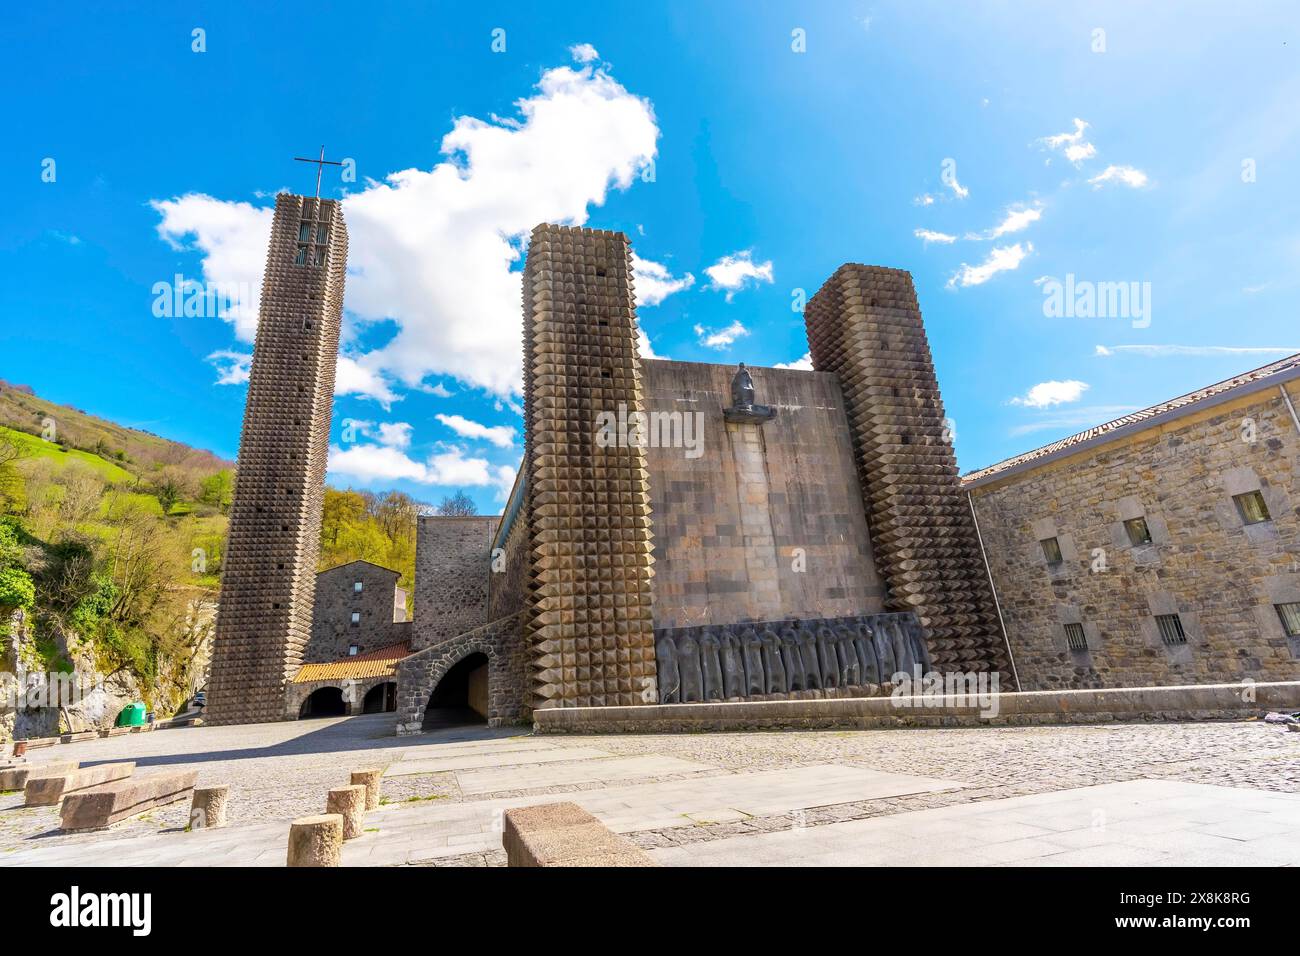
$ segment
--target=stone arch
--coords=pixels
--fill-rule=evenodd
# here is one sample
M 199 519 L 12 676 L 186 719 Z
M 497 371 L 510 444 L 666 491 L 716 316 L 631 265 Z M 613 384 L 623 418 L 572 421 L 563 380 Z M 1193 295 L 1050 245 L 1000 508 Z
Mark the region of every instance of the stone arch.
M 344 697 L 343 689 L 337 685 L 326 685 L 314 689 L 303 701 L 299 709 L 298 718 L 302 719 L 318 717 L 334 717 L 346 715 L 348 709 Z
M 361 705 L 361 712 L 367 714 L 395 711 L 396 707 L 396 693 L 397 685 L 394 680 L 385 680 L 373 684 L 363 695 Z

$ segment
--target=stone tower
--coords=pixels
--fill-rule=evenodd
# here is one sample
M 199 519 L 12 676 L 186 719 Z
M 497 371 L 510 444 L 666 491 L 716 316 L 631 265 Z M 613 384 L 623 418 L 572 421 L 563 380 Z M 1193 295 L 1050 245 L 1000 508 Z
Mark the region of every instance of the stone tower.
M 836 372 L 843 390 L 875 553 L 887 586 L 889 610 L 915 610 L 926 630 L 934 663 L 943 670 L 981 671 L 1006 669 L 1007 657 L 968 502 L 962 491 L 933 365 L 911 276 L 903 270 L 846 263 L 838 269 L 806 305 L 805 320 L 815 370 Z
M 528 636 L 532 646 L 534 707 L 627 705 L 657 701 L 656 670 L 651 611 L 651 554 L 649 488 L 644 448 L 626 443 L 604 448 L 597 441 L 600 414 L 642 411 L 642 389 L 628 239 L 623 233 L 543 224 L 532 232 L 523 278 L 527 509 L 529 544 L 533 559 Z
M 209 681 L 206 723 L 219 724 L 274 721 L 297 716 L 285 712 L 285 686 L 301 662 L 311 629 L 324 486 L 347 257 L 347 231 L 338 201 L 282 194 L 277 197 L 266 266 L 238 462 Z

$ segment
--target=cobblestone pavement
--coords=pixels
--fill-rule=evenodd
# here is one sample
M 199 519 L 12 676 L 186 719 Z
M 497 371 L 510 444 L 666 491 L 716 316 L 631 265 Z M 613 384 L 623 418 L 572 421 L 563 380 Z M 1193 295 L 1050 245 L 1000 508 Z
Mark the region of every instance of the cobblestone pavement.
M 965 789 L 867 800 L 800 811 L 800 825 L 814 825 L 1144 778 L 1166 779 L 1252 789 L 1300 793 L 1300 737 L 1279 726 L 1250 722 L 1004 728 L 533 737 L 551 747 L 602 751 L 614 758 L 665 756 L 708 766 L 699 771 L 617 781 L 622 785 L 715 777 L 732 773 L 829 764 L 961 781 Z M 443 756 L 458 742 L 527 734 L 523 728 L 449 730 L 417 737 L 395 738 L 389 714 L 291 723 L 169 730 L 58 746 L 31 753 L 32 762 L 79 759 L 84 764 L 135 759 L 140 773 L 153 768 L 196 768 L 200 786 L 223 783 L 231 786 L 230 823 L 282 821 L 323 810 L 326 789 L 346 784 L 350 770 Z M 385 800 L 415 806 L 592 790 L 612 786 L 608 780 L 463 795 L 454 771 L 385 777 Z M 21 794 L 0 795 L 0 866 L 7 852 L 106 838 L 104 834 L 61 834 L 53 808 L 21 808 Z M 649 849 L 791 827 L 791 813 L 730 822 L 638 831 L 632 838 Z M 115 827 L 112 840 L 183 827 L 189 809 L 183 802 Z M 436 865 L 500 865 L 502 854 L 477 852 L 437 859 Z M 535 779 L 536 764 L 523 777 Z

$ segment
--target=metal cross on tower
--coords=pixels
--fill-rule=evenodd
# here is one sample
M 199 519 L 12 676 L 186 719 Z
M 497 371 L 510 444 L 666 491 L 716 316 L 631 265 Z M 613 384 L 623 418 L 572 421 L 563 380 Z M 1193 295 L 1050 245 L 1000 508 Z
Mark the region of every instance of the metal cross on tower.
M 324 165 L 331 165 L 342 166 L 343 162 L 332 161 L 328 161 L 324 159 L 325 148 L 322 144 L 319 159 L 314 159 L 294 157 L 294 160 L 304 162 L 316 164 L 317 168 L 316 189 L 315 196 L 319 199 L 320 191 L 321 176 Z

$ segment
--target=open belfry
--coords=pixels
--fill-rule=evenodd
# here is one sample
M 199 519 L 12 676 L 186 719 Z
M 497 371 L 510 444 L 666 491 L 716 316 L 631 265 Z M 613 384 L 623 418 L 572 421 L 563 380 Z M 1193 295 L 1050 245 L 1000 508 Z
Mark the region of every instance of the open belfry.
M 339 202 L 282 193 L 276 199 L 240 445 L 212 657 L 206 721 L 217 724 L 274 721 L 298 715 L 285 713 L 285 688 L 299 666 L 311 633 L 326 466 L 347 257 L 347 233 Z
M 806 304 L 805 319 L 814 369 L 836 373 L 840 381 L 877 561 L 888 589 L 887 608 L 918 613 L 935 663 L 946 670 L 1001 671 L 1008 663 L 970 506 L 961 487 L 950 433 L 912 280 L 905 270 L 845 263 Z

